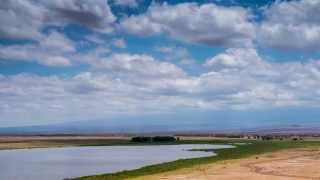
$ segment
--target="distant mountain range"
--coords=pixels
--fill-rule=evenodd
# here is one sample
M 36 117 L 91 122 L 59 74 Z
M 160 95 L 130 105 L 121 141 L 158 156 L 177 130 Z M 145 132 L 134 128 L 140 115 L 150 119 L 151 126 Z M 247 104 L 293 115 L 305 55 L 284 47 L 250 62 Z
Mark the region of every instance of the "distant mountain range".
M 18 127 L 12 127 L 0 128 L 0 135 L 7 134 L 64 134 L 84 134 L 107 133 L 134 133 L 139 132 L 143 133 L 155 130 L 161 130 L 170 129 L 169 127 L 156 125 L 148 125 L 147 127 L 143 127 L 138 125 L 131 124 L 127 125 L 112 123 L 106 123 L 102 121 L 97 121 L 91 120 L 93 121 L 85 121 L 66 123 L 47 125 L 24 126 Z
M 152 124 L 130 123 L 122 123 L 118 121 L 117 123 L 110 121 L 107 122 L 99 120 L 92 120 L 88 121 L 80 121 L 50 125 L 23 126 L 19 127 L 12 127 L 0 128 L 0 135 L 30 135 L 41 134 L 45 135 L 58 134 L 121 134 L 144 133 L 245 133 L 272 134 L 320 134 L 320 127 L 306 127 L 298 125 L 292 125 L 279 127 L 275 126 L 250 128 L 239 128 L 235 127 L 229 128 L 216 127 L 208 124 L 199 124 L 185 125 L 181 127 L 175 125 L 167 124 L 168 125 L 160 124 Z

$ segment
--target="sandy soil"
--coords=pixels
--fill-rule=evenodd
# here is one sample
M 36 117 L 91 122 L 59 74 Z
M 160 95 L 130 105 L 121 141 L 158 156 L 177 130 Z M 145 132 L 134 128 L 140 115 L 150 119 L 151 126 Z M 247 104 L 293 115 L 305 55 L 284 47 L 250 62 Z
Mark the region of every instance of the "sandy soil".
M 257 156 L 245 159 L 224 161 L 217 163 L 205 165 L 201 165 L 196 167 L 183 169 L 171 172 L 136 178 L 134 180 L 154 180 L 158 179 L 165 180 L 163 179 L 178 180 L 253 180 L 320 180 L 320 149 L 301 149 L 299 150 L 289 150 Z

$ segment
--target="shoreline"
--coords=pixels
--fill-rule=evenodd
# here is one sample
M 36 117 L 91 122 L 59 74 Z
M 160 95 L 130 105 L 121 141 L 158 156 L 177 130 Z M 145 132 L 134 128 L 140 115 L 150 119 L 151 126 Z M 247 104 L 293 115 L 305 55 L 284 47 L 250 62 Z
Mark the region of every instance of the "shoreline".
M 320 140 L 318 139 L 303 140 L 299 141 L 287 140 L 280 141 L 280 140 L 263 141 L 259 140 L 233 139 L 226 139 L 207 138 L 203 139 L 199 138 L 194 139 L 190 138 L 183 139 L 177 142 L 171 143 L 136 143 L 130 142 L 130 137 L 99 136 L 87 137 L 83 136 L 77 137 L 62 136 L 64 137 L 17 137 L 11 138 L 0 137 L 0 150 L 32 148 L 48 148 L 65 147 L 88 146 L 138 145 L 142 146 L 147 145 L 167 145 L 190 144 L 223 144 L 236 146 L 235 148 L 219 149 L 212 150 L 208 149 L 199 149 L 203 151 L 212 151 L 218 155 L 216 156 L 188 159 L 183 159 L 175 161 L 143 167 L 138 169 L 105 174 L 71 178 L 73 180 L 93 180 L 110 179 L 114 180 L 127 179 L 147 179 L 152 176 L 152 179 L 161 179 L 167 176 L 171 179 L 180 179 L 175 176 L 181 176 L 189 173 L 201 176 L 208 174 L 213 174 L 210 170 L 212 166 L 216 166 L 224 162 L 244 161 L 248 159 L 262 156 L 283 151 L 288 152 L 295 150 L 303 149 L 316 148 L 320 149 Z M 248 165 L 245 169 L 256 169 L 255 165 L 250 166 Z M 189 170 L 181 175 L 178 173 L 185 169 Z M 250 174 L 251 170 L 246 173 Z M 221 174 L 229 174 L 225 172 Z M 171 177 L 172 174 L 175 177 Z M 186 179 L 190 179 L 188 176 Z M 320 166 L 320 161 L 318 165 Z M 206 179 L 205 177 L 201 179 Z
M 317 168 L 320 164 L 320 148 L 312 148 L 290 149 L 277 151 L 239 159 L 222 161 L 204 165 L 199 165 L 189 168 L 183 168 L 178 170 L 145 176 L 135 177 L 130 180 L 142 180 L 173 179 L 190 180 L 196 177 L 203 180 L 210 179 L 221 179 L 225 180 L 232 179 L 247 179 L 249 180 L 262 179 L 287 180 L 301 180 L 316 179 L 320 178 L 320 173 Z
M 295 149 L 316 148 L 320 148 L 320 141 L 301 141 L 297 142 L 291 141 L 271 141 L 265 142 L 261 141 L 257 141 L 250 144 L 243 145 L 239 145 L 235 148 L 214 150 L 214 152 L 218 154 L 217 156 L 213 156 L 202 158 L 184 159 L 171 162 L 148 166 L 144 167 L 134 170 L 124 171 L 120 172 L 80 177 L 67 179 L 70 180 L 95 180 L 110 179 L 114 180 L 127 179 L 144 179 L 147 177 L 157 177 L 157 175 L 161 176 L 163 174 L 178 171 L 182 169 L 187 169 L 196 167 L 201 166 L 212 165 L 226 161 L 230 161 L 239 160 L 256 156 L 264 155 L 270 153 Z M 229 141 L 225 141 L 225 144 L 234 143 Z
M 181 137 L 181 141 L 171 142 L 167 142 L 159 143 L 161 142 L 150 143 L 146 143 L 132 142 L 130 136 L 120 136 L 98 135 L 93 135 L 89 136 L 83 135 L 75 135 L 69 136 L 63 135 L 61 136 L 0 136 L 0 150 L 21 149 L 43 148 L 58 147 L 63 147 L 86 146 L 101 146 L 124 145 L 159 145 L 164 144 L 162 145 L 175 144 L 189 144 L 194 143 L 198 144 L 218 142 L 224 142 L 225 138 L 219 138 L 207 137 L 203 138 L 193 137 Z M 232 141 L 236 142 L 241 141 L 247 141 L 242 139 L 228 139 L 228 141 Z

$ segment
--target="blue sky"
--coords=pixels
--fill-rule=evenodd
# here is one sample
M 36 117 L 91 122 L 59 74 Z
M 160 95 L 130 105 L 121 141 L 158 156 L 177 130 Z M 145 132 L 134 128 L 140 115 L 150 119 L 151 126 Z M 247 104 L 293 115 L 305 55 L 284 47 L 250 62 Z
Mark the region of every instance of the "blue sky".
M 113 119 L 125 122 L 137 122 L 142 125 L 154 123 L 153 119 L 158 123 L 186 126 L 206 124 L 223 128 L 234 127 L 250 127 L 299 124 L 304 125 L 318 123 L 320 99 L 320 18 L 314 15 L 320 10 L 320 2 L 311 0 L 274 1 L 217 0 L 182 1 L 172 0 L 91 0 L 45 1 L 29 0 L 25 1 L 9 0 L 2 3 L 0 10 L 0 127 L 45 124 L 52 124 L 85 120 L 100 120 L 107 123 L 119 123 Z

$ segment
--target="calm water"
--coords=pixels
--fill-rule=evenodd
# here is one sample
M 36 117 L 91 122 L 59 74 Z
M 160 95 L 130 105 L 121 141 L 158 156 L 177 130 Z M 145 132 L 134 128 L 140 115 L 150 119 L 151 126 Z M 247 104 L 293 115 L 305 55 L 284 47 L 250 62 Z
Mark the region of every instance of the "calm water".
M 123 146 L 77 147 L 55 148 L 28 149 L 14 150 L 0 150 L 0 180 L 60 180 L 69 177 L 74 177 L 126 170 L 134 169 L 148 165 L 171 161 L 179 159 L 201 157 L 216 155 L 212 152 L 192 151 L 187 151 L 191 149 L 201 149 L 205 148 L 212 149 L 227 148 L 232 146 L 224 145 L 160 145 L 155 146 Z

